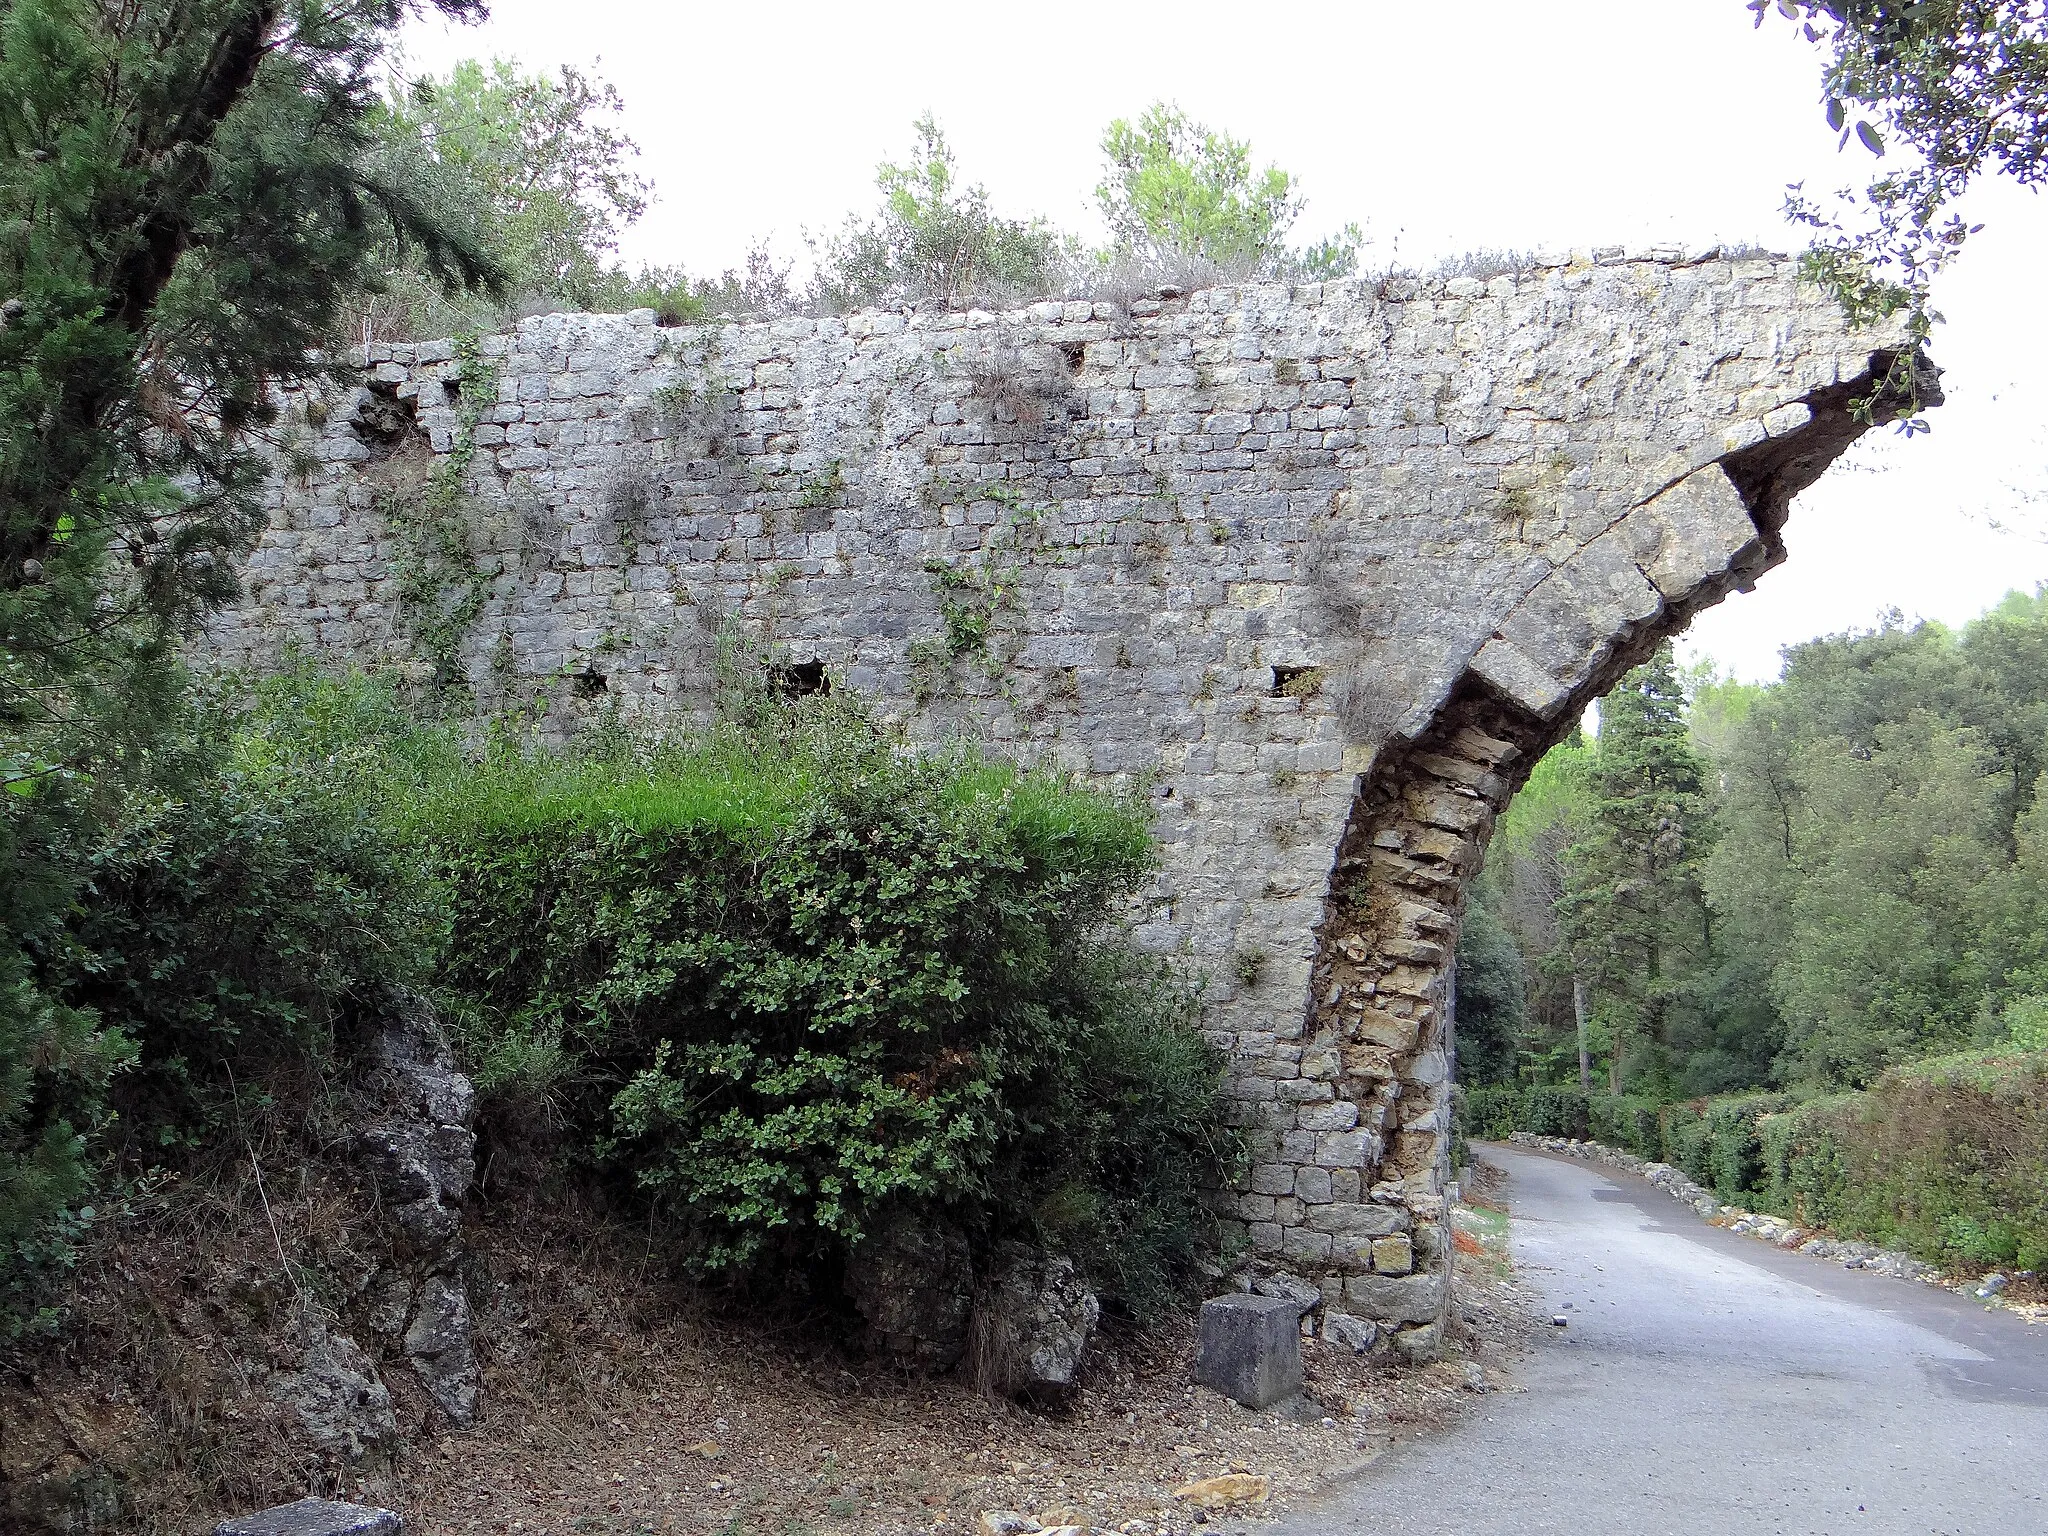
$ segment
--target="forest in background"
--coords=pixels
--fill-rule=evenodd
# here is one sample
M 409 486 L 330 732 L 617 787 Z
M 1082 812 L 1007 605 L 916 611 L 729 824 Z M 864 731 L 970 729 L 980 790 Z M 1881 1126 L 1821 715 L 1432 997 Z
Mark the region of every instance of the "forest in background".
M 2041 792 L 2048 733 L 2048 590 L 2016 593 L 1960 630 L 1889 615 L 1873 631 L 1818 638 L 1787 650 L 1780 679 L 1758 686 L 1678 669 L 1668 647 L 1629 675 L 1601 705 L 1598 735 L 1577 734 L 1546 757 L 1499 822 L 1471 900 L 1458 959 L 1459 1076 L 1465 1084 L 1567 1085 L 1664 1102 L 1766 1087 L 1818 1092 L 1870 1087 L 1888 1068 L 1979 1046 L 2048 1047 L 2048 799 Z

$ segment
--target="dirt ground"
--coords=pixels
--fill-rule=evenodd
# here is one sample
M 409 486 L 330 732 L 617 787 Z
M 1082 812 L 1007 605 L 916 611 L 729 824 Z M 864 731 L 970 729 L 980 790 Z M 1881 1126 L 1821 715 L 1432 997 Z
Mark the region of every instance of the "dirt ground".
M 285 1419 L 246 1364 L 278 1359 L 289 1294 L 277 1276 L 339 1278 L 363 1263 L 360 1194 L 313 1176 L 269 1191 L 269 1207 L 227 1182 L 178 1218 L 135 1223 L 79 1274 L 73 1325 L 61 1347 L 0 1364 L 0 1494 L 56 1470 L 90 1493 L 104 1484 L 96 1530 L 199 1534 L 221 1517 L 316 1492 L 398 1508 L 414 1536 L 702 1533 L 706 1536 L 812 1536 L 968 1532 L 987 1509 L 1150 1536 L 1214 1520 L 1170 1496 L 1183 1483 L 1236 1470 L 1270 1477 L 1271 1501 L 1238 1514 L 1276 1515 L 1323 1483 L 1451 1420 L 1478 1392 L 1507 1389 L 1534 1315 L 1506 1270 L 1504 1219 L 1476 1193 L 1457 1219 L 1458 1274 L 1449 1359 L 1416 1369 L 1305 1339 L 1307 1395 L 1293 1412 L 1253 1413 L 1191 1383 L 1193 1320 L 1142 1331 L 1105 1324 L 1071 1399 L 1053 1411 L 982 1399 L 952 1379 L 920 1380 L 878 1368 L 829 1322 L 754 1296 L 718 1303 L 658 1276 L 630 1244 L 593 1239 L 588 1217 L 533 1207 L 472 1222 L 468 1271 L 484 1385 L 479 1422 L 463 1431 L 441 1424 L 403 1368 L 385 1370 L 407 1446 L 393 1465 L 344 1467 L 320 1460 Z
M 1308 1397 L 1294 1413 L 1253 1413 L 1190 1382 L 1193 1324 L 1111 1337 L 1094 1355 L 1072 1400 L 1055 1413 L 987 1401 L 949 1380 L 917 1381 L 874 1374 L 831 1343 L 713 1320 L 676 1318 L 652 1328 L 605 1331 L 580 1413 L 548 1412 L 521 1383 L 504 1316 L 492 1321 L 485 1420 L 407 1468 L 393 1492 L 419 1536 L 492 1531 L 548 1536 L 569 1532 L 703 1532 L 737 1536 L 826 1536 L 837 1531 L 944 1533 L 970 1530 L 983 1510 L 1017 1510 L 1046 1524 L 1181 1533 L 1208 1519 L 1170 1495 L 1187 1482 L 1236 1470 L 1270 1477 L 1271 1501 L 1246 1514 L 1276 1515 L 1329 1479 L 1364 1466 L 1399 1442 L 1441 1428 L 1478 1392 L 1511 1388 L 1512 1368 L 1534 1322 L 1529 1304 L 1507 1272 L 1504 1222 L 1479 1192 L 1458 1221 L 1460 1255 L 1451 1358 L 1409 1369 L 1316 1341 L 1303 1341 Z

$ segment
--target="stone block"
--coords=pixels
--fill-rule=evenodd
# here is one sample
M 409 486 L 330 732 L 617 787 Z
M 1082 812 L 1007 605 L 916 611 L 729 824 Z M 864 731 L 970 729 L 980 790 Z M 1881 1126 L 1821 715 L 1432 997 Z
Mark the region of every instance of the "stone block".
M 216 1536 L 396 1536 L 403 1530 L 400 1516 L 386 1509 L 313 1498 L 309 1498 L 223 1521 L 215 1526 Z
M 1383 1323 L 1404 1324 L 1426 1324 L 1440 1321 L 1446 1304 L 1446 1286 L 1442 1275 L 1423 1273 L 1400 1277 L 1373 1275 L 1353 1276 L 1346 1281 L 1346 1300 L 1361 1314 Z
M 1325 1314 L 1322 1326 L 1322 1336 L 1325 1341 L 1359 1354 L 1368 1352 L 1378 1339 L 1379 1331 L 1378 1325 L 1372 1321 L 1339 1311 L 1330 1311 Z
M 1289 1225 L 1285 1230 L 1283 1252 L 1290 1258 L 1318 1263 L 1330 1260 L 1333 1253 L 1333 1243 L 1330 1236 L 1305 1227 Z
M 1374 1241 L 1372 1245 L 1373 1267 L 1376 1272 L 1383 1275 L 1398 1276 L 1411 1274 L 1414 1266 L 1414 1254 L 1412 1240 L 1406 1234 L 1395 1234 Z
M 1394 1334 L 1392 1341 L 1395 1352 L 1407 1363 L 1421 1363 L 1438 1359 L 1442 1352 L 1443 1327 L 1441 1322 L 1432 1322 L 1420 1326 L 1404 1329 Z
M 1305 1167 L 1297 1171 L 1294 1188 L 1295 1197 L 1307 1205 L 1329 1204 L 1333 1198 L 1331 1173 L 1325 1169 Z
M 1300 1304 L 1289 1298 L 1238 1294 L 1205 1301 L 1201 1310 L 1200 1337 L 1194 1372 L 1196 1382 L 1253 1409 L 1263 1409 L 1300 1392 L 1303 1382 L 1299 1337 Z
M 1406 1213 L 1398 1208 L 1375 1204 L 1334 1204 L 1312 1208 L 1306 1212 L 1306 1222 L 1313 1228 L 1349 1242 L 1366 1244 L 1404 1229 L 1409 1219 Z

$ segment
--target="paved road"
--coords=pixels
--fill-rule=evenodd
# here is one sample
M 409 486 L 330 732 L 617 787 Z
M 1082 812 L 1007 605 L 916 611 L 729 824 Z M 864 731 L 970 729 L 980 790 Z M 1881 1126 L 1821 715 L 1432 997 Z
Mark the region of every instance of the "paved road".
M 1706 1226 L 1646 1182 L 1549 1155 L 1488 1148 L 1482 1154 L 1508 1170 L 1517 1266 L 1553 1312 L 1571 1304 L 1569 1329 L 1546 1330 L 1524 1374 L 1527 1392 L 1490 1395 L 1458 1430 L 1396 1450 L 1332 1498 L 1280 1526 L 1287 1536 L 1386 1531 L 1405 1536 L 1733 1536 L 1930 1536 L 2048 1536 L 2048 1330 L 1923 1286 L 1792 1254 Z

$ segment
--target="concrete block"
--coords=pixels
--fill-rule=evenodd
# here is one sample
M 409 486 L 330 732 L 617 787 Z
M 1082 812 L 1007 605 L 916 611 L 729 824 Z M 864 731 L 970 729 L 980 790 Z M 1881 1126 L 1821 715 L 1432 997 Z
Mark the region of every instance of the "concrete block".
M 1208 1300 L 1202 1306 L 1199 1344 L 1194 1373 L 1196 1381 L 1248 1407 L 1260 1410 L 1299 1392 L 1304 1382 L 1299 1341 L 1300 1304 L 1289 1298 L 1239 1294 Z
M 309 1498 L 220 1522 L 215 1528 L 215 1536 L 398 1536 L 403 1527 L 400 1517 L 390 1510 L 320 1499 Z

